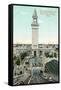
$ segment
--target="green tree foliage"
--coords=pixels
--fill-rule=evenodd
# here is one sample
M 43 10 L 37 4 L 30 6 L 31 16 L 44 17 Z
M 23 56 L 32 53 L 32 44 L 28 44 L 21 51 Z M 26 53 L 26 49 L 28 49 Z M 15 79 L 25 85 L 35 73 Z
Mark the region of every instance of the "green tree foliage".
M 20 74 L 22 74 L 22 71 L 20 71 Z
M 55 53 L 54 52 L 54 57 L 57 58 L 57 54 Z
M 50 55 L 48 56 L 51 58 L 53 58 L 53 53 Z
M 45 52 L 45 56 L 48 58 L 49 56 L 49 58 L 53 58 L 53 53 L 50 54 L 49 52 Z
M 14 55 L 13 60 L 16 60 L 18 58 L 15 56 Z
M 22 60 L 27 56 L 27 52 L 23 52 L 25 53 L 21 53 L 21 60 Z
M 45 52 L 45 56 L 48 57 L 49 57 L 49 52 Z
M 20 62 L 19 57 L 16 61 L 16 64 L 19 65 L 20 65 Z
M 58 51 L 58 48 L 56 48 L 55 51 Z
M 57 60 L 53 60 L 51 61 L 47 63 L 46 62 L 45 68 L 45 72 L 54 74 L 58 75 L 58 61 Z

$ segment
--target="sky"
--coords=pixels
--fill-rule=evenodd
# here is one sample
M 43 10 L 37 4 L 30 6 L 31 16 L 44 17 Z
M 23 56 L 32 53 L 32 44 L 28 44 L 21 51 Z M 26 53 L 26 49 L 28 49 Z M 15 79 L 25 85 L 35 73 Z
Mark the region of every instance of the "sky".
M 58 42 L 58 8 L 44 7 L 33 7 L 29 6 L 31 7 L 27 6 L 14 6 L 13 9 L 13 43 L 16 44 L 20 44 L 18 43 L 23 44 L 31 44 L 32 42 L 32 26 L 31 28 L 32 21 L 32 19 L 33 21 L 32 16 L 34 12 L 34 9 L 36 9 L 38 17 L 39 31 L 38 29 L 39 34 L 38 41 L 40 44 L 57 44 Z

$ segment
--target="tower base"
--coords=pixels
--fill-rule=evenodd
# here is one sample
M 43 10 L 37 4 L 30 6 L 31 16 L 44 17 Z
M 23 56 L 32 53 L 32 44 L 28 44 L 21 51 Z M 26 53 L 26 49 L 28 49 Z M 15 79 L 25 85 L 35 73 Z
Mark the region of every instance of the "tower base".
M 38 51 L 38 49 L 32 49 L 32 55 L 36 57 L 37 56 L 39 56 Z

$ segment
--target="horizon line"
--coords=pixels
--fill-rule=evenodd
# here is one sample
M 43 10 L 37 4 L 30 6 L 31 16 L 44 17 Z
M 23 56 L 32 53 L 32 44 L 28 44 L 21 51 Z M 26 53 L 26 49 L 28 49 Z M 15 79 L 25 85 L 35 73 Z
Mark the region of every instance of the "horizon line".
M 12 43 L 15 44 L 33 44 L 31 43 Z M 57 43 L 38 43 L 41 44 L 59 44 Z

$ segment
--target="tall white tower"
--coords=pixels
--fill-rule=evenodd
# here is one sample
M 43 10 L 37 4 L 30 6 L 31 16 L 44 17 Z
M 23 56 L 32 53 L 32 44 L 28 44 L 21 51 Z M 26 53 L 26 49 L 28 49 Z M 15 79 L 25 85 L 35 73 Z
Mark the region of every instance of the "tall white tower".
M 37 19 L 38 19 L 37 13 L 35 8 L 32 18 L 33 18 L 33 20 L 31 25 L 32 29 L 32 55 L 34 56 L 38 56 L 38 27 L 39 27 Z

